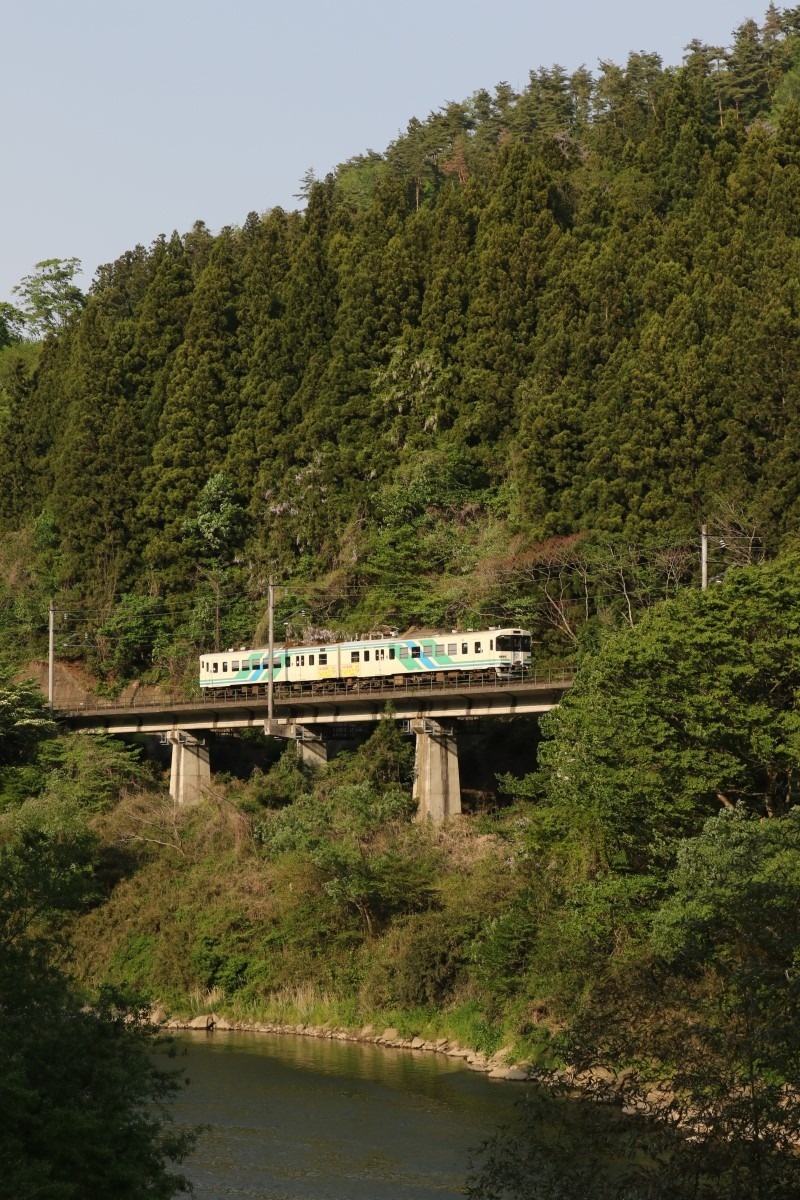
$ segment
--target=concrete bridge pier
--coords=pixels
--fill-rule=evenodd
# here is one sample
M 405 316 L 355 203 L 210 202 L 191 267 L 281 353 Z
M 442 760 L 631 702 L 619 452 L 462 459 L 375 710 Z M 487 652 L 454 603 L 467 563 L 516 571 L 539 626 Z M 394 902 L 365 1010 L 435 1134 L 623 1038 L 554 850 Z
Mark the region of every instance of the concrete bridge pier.
M 416 738 L 415 773 L 413 791 L 413 796 L 418 802 L 417 820 L 429 819 L 437 823 L 461 814 L 460 779 L 456 736 L 434 719 L 424 718 L 410 721 L 410 729 Z
M 166 740 L 172 747 L 172 753 L 169 792 L 179 806 L 194 804 L 201 800 L 210 786 L 211 781 L 209 748 L 205 741 L 183 731 L 179 730 L 166 733 Z
M 266 720 L 264 724 L 264 732 L 268 735 L 289 741 L 295 740 L 298 758 L 302 764 L 312 768 L 320 767 L 327 763 L 329 757 L 327 741 L 320 729 L 301 724 L 293 720 Z
M 318 729 L 296 724 L 294 734 L 296 741 L 298 757 L 302 765 L 314 769 L 324 766 L 328 761 L 329 755 L 327 742 Z

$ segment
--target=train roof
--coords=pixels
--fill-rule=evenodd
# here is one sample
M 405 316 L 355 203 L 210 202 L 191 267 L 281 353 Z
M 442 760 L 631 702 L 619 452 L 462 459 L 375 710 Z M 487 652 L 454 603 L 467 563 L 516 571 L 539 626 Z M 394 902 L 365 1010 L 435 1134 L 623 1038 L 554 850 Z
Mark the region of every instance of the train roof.
M 462 637 L 471 634 L 499 633 L 529 634 L 529 630 L 515 625 L 473 627 L 462 629 L 447 629 L 411 628 L 402 632 L 390 631 L 359 636 L 327 639 L 292 639 L 287 641 L 274 643 L 274 652 L 278 653 L 289 650 L 302 649 L 310 650 L 338 645 L 349 646 L 370 642 L 413 640 L 428 638 Z M 239 646 L 216 651 L 207 650 L 200 652 L 205 656 L 210 657 L 223 654 L 264 653 L 267 647 L 257 646 Z

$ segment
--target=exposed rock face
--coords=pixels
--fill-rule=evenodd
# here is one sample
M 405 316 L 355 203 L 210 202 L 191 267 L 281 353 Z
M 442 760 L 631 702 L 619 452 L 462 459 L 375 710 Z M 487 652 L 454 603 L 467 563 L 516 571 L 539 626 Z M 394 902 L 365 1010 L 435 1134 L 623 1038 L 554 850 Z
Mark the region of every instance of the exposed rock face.
M 184 1027 L 190 1029 L 213 1030 L 216 1023 L 213 1014 L 201 1014 L 187 1022 Z
M 508 1081 L 527 1081 L 529 1077 L 528 1070 L 520 1067 L 496 1067 L 488 1072 L 488 1078 L 497 1079 Z
M 96 682 L 84 673 L 79 666 L 56 661 L 54 678 L 55 704 L 57 708 L 79 708 L 97 700 L 92 693 L 92 688 Z M 134 682 L 124 686 L 119 695 L 120 704 L 155 702 L 166 698 L 162 690 L 154 687 L 146 686 Z M 25 679 L 34 679 L 46 697 L 48 690 L 48 664 L 46 660 L 34 660 L 25 666 L 14 678 L 18 681 Z

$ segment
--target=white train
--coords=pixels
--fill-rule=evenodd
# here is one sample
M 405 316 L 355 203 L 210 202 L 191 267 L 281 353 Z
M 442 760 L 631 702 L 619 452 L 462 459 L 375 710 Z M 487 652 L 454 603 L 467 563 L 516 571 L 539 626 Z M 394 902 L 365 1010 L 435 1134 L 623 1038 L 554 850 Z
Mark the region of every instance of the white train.
M 373 637 L 337 643 L 276 646 L 273 652 L 273 677 L 275 685 L 302 684 L 324 686 L 326 682 L 344 682 L 355 688 L 361 684 L 373 686 L 385 678 L 388 683 L 426 675 L 442 679 L 468 672 L 501 677 L 524 672 L 530 666 L 532 637 L 528 631 L 514 628 L 490 629 L 406 636 Z M 204 689 L 239 688 L 267 684 L 269 672 L 268 648 L 231 650 L 203 654 L 200 663 L 200 686 Z

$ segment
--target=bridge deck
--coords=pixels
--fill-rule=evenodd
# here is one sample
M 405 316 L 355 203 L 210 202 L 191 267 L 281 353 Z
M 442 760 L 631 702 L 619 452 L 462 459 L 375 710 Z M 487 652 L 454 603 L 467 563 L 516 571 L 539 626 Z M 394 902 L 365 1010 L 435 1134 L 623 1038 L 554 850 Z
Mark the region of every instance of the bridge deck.
M 303 724 L 330 724 L 378 721 L 390 702 L 398 719 L 445 718 L 515 715 L 545 712 L 555 707 L 574 678 L 570 668 L 530 672 L 523 680 L 478 680 L 468 675 L 443 683 L 429 677 L 403 679 L 400 686 L 377 681 L 380 687 L 356 689 L 342 682 L 330 683 L 323 694 L 304 692 L 299 684 L 288 694 L 276 690 L 273 715 L 277 724 L 293 721 Z M 157 702 L 122 705 L 109 701 L 55 710 L 57 717 L 74 728 L 104 728 L 115 733 L 229 729 L 264 726 L 267 716 L 266 689 L 242 689 L 225 698 L 207 694 L 196 700 L 173 696 Z

